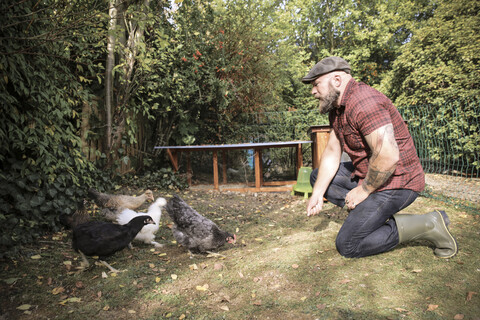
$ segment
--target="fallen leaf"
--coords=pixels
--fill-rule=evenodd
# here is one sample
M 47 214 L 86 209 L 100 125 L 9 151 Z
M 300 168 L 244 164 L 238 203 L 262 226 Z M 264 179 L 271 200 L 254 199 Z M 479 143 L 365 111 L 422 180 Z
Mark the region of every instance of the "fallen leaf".
M 227 306 L 221 306 L 219 307 L 221 310 L 228 311 L 229 311 L 229 307 Z
M 193 265 L 189 265 L 190 270 L 198 270 L 198 266 L 195 264 L 191 264 Z
M 71 266 L 72 264 L 72 262 L 70 261 L 63 261 L 63 264 L 67 266 Z
M 244 278 L 244 276 L 242 272 L 238 272 L 238 275 L 241 277 L 239 278 Z
M 21 305 L 15 309 L 23 311 L 28 310 L 31 308 L 31 305 L 27 304 L 22 304 L 24 305 Z
M 416 269 L 412 270 L 412 273 L 418 273 L 422 272 L 422 269 Z
M 173 280 L 175 280 L 179 277 L 175 274 L 171 274 L 172 281 Z
M 149 263 L 149 268 L 153 269 L 154 267 L 155 269 L 155 265 L 153 263 Z
M 137 312 L 134 310 L 128 310 L 128 313 L 130 314 L 134 314 Z
M 107 276 L 106 272 L 102 272 L 102 278 L 108 278 L 108 274 Z
M 36 260 L 41 259 L 41 256 L 39 255 L 34 255 L 30 257 L 31 259 Z
M 472 296 L 478 293 L 476 292 L 470 291 L 467 293 L 466 300 L 467 301 L 472 301 L 470 300 L 474 297 Z
M 186 317 L 186 315 L 185 314 L 181 314 L 178 319 L 181 320 L 185 319 Z
M 261 280 L 261 278 L 260 277 L 256 277 L 252 280 L 255 282 L 260 282 Z
M 202 286 L 196 286 L 196 290 L 201 291 L 207 291 L 209 287 L 209 286 L 210 285 L 206 284 Z
M 104 311 L 108 311 L 110 308 L 107 304 L 103 309 Z
M 345 284 L 350 282 L 353 280 L 348 279 L 344 279 L 338 282 L 341 284 Z
M 223 268 L 223 264 L 217 263 L 215 263 L 214 266 L 214 270 L 222 270 Z
M 78 287 L 79 289 L 84 287 L 83 282 L 81 281 L 77 281 L 75 285 L 76 285 L 77 289 Z
M 294 269 L 296 269 L 300 266 L 297 264 L 293 264 L 292 267 Z
M 160 277 L 156 277 L 155 281 L 156 283 L 160 282 L 161 278 Z
M 255 238 L 254 240 L 258 242 L 263 242 L 263 239 L 261 238 Z
M 317 309 L 322 310 L 326 308 L 326 304 L 320 304 L 316 305 Z
M 82 302 L 81 299 L 82 298 L 71 297 L 73 298 L 68 298 L 59 302 L 59 304 L 64 305 L 69 302 L 73 302 L 77 303 Z
M 304 295 L 300 300 L 303 302 L 307 299 L 306 295 L 305 297 Z
M 454 320 L 462 320 L 464 319 L 464 315 L 462 314 L 457 314 L 454 316 Z
M 62 293 L 66 290 L 62 287 L 57 287 L 53 289 L 52 290 L 52 294 L 55 295 L 60 294 L 58 293 Z
M 259 300 L 252 303 L 254 304 L 252 305 L 261 306 L 262 304 L 261 300 Z
M 16 281 L 20 279 L 21 278 L 8 278 L 10 279 L 3 280 L 6 284 L 11 285 L 15 283 Z
M 438 307 L 438 305 L 430 304 L 429 303 L 427 310 L 428 311 L 433 311 L 437 309 Z
M 401 312 L 408 312 L 408 310 L 401 308 L 394 308 L 396 311 Z

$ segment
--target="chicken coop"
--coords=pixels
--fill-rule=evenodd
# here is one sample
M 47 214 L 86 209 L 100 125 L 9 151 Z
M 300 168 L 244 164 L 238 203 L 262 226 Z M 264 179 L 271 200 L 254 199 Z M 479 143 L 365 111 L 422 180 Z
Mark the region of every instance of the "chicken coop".
M 302 140 L 275 142 L 230 144 L 218 145 L 170 146 L 158 146 L 157 149 L 163 149 L 167 155 L 175 171 L 185 174 L 190 186 L 212 186 L 216 190 L 257 191 L 290 191 L 292 186 L 296 181 L 298 170 L 303 166 L 317 168 L 328 138 L 329 126 L 313 126 L 307 131 L 312 140 Z

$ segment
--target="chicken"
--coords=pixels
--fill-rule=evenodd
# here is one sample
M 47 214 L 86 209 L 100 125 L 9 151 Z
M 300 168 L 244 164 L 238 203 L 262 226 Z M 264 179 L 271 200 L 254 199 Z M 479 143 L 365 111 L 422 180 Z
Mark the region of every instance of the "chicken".
M 146 215 L 142 215 L 134 218 L 125 225 L 120 225 L 102 221 L 90 221 L 76 226 L 73 230 L 72 246 L 74 250 L 80 253 L 82 257 L 82 267 L 87 268 L 89 264 L 86 256 L 98 256 L 101 263 L 103 264 L 113 272 L 120 272 L 108 264 L 105 260 L 105 258 L 125 248 L 134 238 L 141 229 L 146 225 L 155 223 L 151 217 Z
M 59 219 L 61 224 L 67 229 L 72 229 L 77 226 L 90 220 L 90 216 L 86 208 L 87 206 L 87 201 L 88 200 L 84 199 L 77 210 L 72 214 L 71 215 L 67 214 L 64 214 L 60 215 Z
M 172 229 L 173 235 L 177 243 L 187 248 L 190 253 L 210 253 L 210 250 L 216 249 L 222 246 L 226 243 L 235 243 L 236 239 L 235 235 L 220 229 L 215 223 L 201 215 L 193 209 L 182 199 L 175 194 L 168 202 L 165 208 L 174 223 Z
M 137 196 L 121 195 L 117 195 L 98 192 L 96 189 L 91 188 L 87 191 L 89 195 L 100 208 L 102 208 L 102 213 L 108 220 L 115 221 L 117 215 L 121 210 L 125 209 L 129 209 L 134 210 L 140 207 L 146 201 L 154 201 L 153 191 L 147 190 L 141 195 Z
M 152 217 L 155 223 L 153 226 L 153 224 L 145 225 L 141 230 L 136 236 L 134 240 L 154 245 L 156 247 L 163 247 L 163 245 L 155 241 L 155 235 L 159 229 L 159 225 L 161 217 L 162 212 L 162 208 L 167 204 L 165 198 L 159 197 L 154 203 L 149 206 L 147 214 Z M 124 209 L 118 214 L 116 219 L 117 223 L 123 225 L 129 222 L 133 218 L 143 214 L 144 213 L 138 213 L 130 209 Z

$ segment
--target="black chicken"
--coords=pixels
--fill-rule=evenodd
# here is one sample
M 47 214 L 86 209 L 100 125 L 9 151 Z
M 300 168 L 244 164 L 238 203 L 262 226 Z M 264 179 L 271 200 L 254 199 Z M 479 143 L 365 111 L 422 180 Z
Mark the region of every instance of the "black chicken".
M 143 215 L 134 218 L 125 225 L 120 225 L 102 221 L 90 221 L 77 226 L 73 230 L 73 234 L 72 245 L 73 249 L 81 254 L 83 260 L 81 265 L 85 268 L 89 266 L 86 256 L 98 256 L 101 263 L 103 264 L 113 272 L 119 272 L 104 261 L 105 257 L 112 255 L 116 252 L 125 248 L 135 237 L 140 230 L 147 224 L 156 224 L 149 215 Z
M 235 235 L 221 230 L 215 223 L 201 215 L 193 209 L 182 199 L 175 194 L 168 202 L 165 208 L 174 223 L 172 229 L 173 235 L 177 242 L 188 249 L 192 253 L 204 253 L 222 246 L 226 243 L 235 243 L 236 239 Z

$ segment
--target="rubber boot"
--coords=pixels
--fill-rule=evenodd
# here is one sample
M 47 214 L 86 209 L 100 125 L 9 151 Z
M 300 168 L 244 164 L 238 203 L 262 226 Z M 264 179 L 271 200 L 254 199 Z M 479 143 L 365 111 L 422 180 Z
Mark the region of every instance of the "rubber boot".
M 399 237 L 399 243 L 403 243 L 412 240 L 427 240 L 433 243 L 435 246 L 434 254 L 441 258 L 451 258 L 456 254 L 458 250 L 456 241 L 449 231 L 448 226 L 450 222 L 447 214 L 443 211 L 437 211 L 439 210 L 422 215 L 402 214 L 397 214 L 393 215 L 397 226 Z

